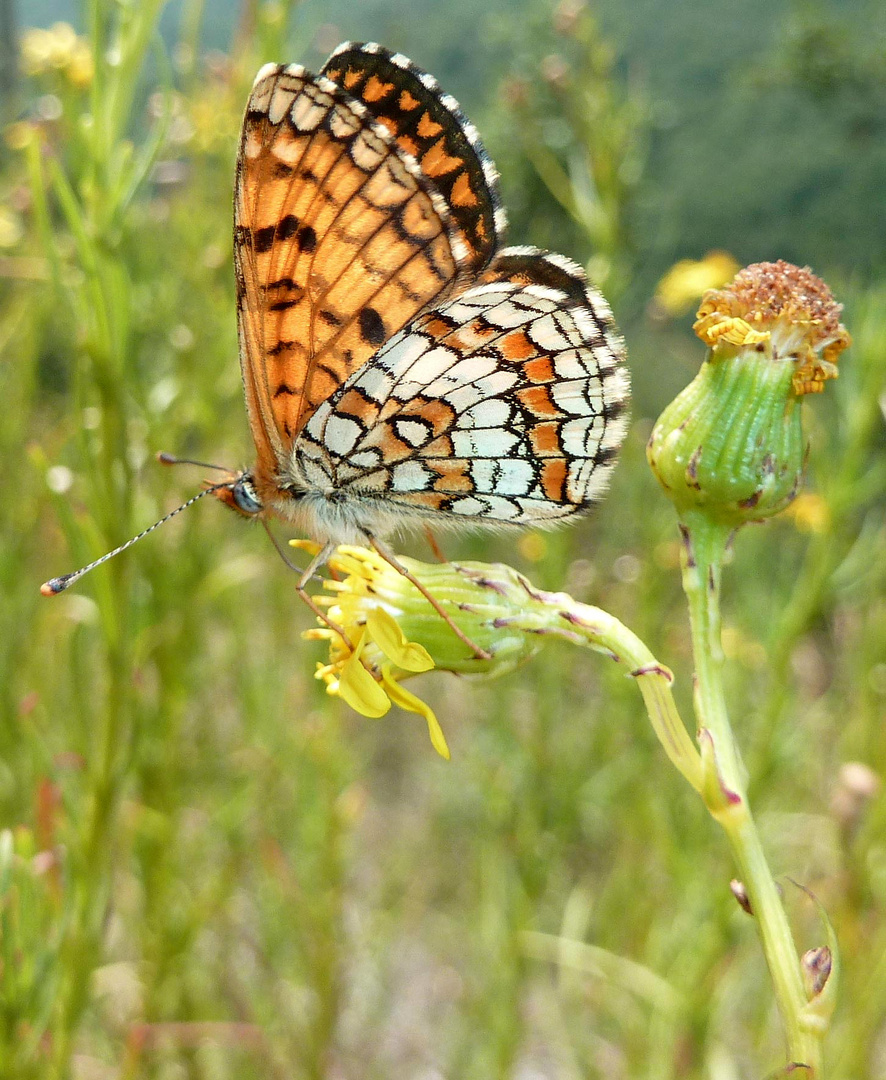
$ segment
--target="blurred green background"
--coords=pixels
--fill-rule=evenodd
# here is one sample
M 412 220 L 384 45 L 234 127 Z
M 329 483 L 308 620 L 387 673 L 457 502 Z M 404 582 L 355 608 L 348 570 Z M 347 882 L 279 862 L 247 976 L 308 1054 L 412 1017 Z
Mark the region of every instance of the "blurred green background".
M 217 4 L 95 1 L 81 8 L 35 1 L 6 16 L 0 204 L 0 444 L 8 483 L 0 510 L 0 1077 L 378 1079 L 759 1078 L 785 1064 L 779 1026 L 755 929 L 728 891 L 732 868 L 723 838 L 654 740 L 634 685 L 603 658 L 550 646 L 521 671 L 485 684 L 434 673 L 408 684 L 435 706 L 454 754 L 448 765 L 432 752 L 422 720 L 402 713 L 368 721 L 327 696 L 311 676 L 323 650 L 299 636 L 311 622 L 266 537 L 207 501 L 52 602 L 38 597 L 39 582 L 98 556 L 195 492 L 202 474 L 156 466 L 159 449 L 237 465 L 252 459 L 237 362 L 230 223 L 233 164 L 241 113 L 255 70 L 269 59 L 318 65 L 340 39 L 376 39 L 409 55 L 458 97 L 500 167 L 512 242 L 547 245 L 585 263 L 609 295 L 627 340 L 634 385 L 634 423 L 608 500 L 580 526 L 551 535 L 446 542 L 448 556 L 506 560 L 537 582 L 607 608 L 633 628 L 676 673 L 678 703 L 691 726 L 691 664 L 673 515 L 644 464 L 651 419 L 693 375 L 704 353 L 690 332 L 693 298 L 656 285 L 674 263 L 724 248 L 740 263 L 781 257 L 812 266 L 834 289 L 855 342 L 825 395 L 805 406 L 811 442 L 808 489 L 790 514 L 739 536 L 724 595 L 731 703 L 765 840 L 803 950 L 823 941 L 811 890 L 831 916 L 842 947 L 841 995 L 829 1044 L 830 1077 L 886 1077 L 886 739 L 886 463 L 883 413 L 886 390 L 886 16 L 879 2 L 561 3 L 452 0 Z M 399 550 L 429 559 L 425 542 L 411 538 Z

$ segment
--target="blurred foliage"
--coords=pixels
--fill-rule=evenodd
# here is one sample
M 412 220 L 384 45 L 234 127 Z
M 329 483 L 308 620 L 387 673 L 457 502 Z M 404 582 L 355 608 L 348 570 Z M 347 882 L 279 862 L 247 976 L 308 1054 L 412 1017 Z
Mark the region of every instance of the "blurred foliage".
M 311 675 L 323 651 L 298 636 L 310 622 L 265 536 L 205 503 L 52 602 L 38 597 L 38 582 L 99 555 L 195 491 L 200 475 L 160 469 L 150 458 L 159 449 L 230 463 L 250 456 L 236 352 L 230 218 L 233 153 L 250 80 L 265 58 L 316 56 L 311 35 L 334 33 L 335 12 L 253 1 L 233 18 L 226 53 L 202 51 L 200 23 L 217 33 L 222 20 L 196 2 L 162 13 L 169 57 L 155 33 L 162 5 L 91 3 L 84 27 L 96 72 L 85 86 L 64 61 L 22 79 L 18 120 L 6 127 L 0 186 L 0 446 L 9 484 L 0 519 L 0 1075 L 17 1078 L 490 1077 L 752 1078 L 781 1061 L 780 1033 L 754 928 L 729 892 L 730 865 L 719 836 L 648 730 L 634 686 L 615 669 L 555 647 L 495 684 L 424 675 L 415 685 L 441 718 L 454 758 L 447 766 L 430 749 L 423 720 L 402 713 L 369 722 L 326 697 Z M 609 236 L 605 257 L 627 277 L 620 308 L 632 358 L 638 416 L 609 498 L 589 522 L 556 534 L 447 543 L 447 554 L 514 562 L 540 583 L 613 610 L 675 668 L 683 716 L 691 715 L 688 645 L 672 516 L 643 460 L 649 416 L 691 377 L 702 358 L 682 323 L 644 314 L 658 277 L 674 259 L 724 246 L 742 261 L 774 255 L 814 262 L 846 304 L 844 320 L 856 339 L 836 384 L 807 410 L 812 440 L 807 496 L 792 516 L 740 537 L 725 588 L 730 691 L 761 825 L 803 947 L 820 944 L 816 909 L 788 877 L 813 890 L 831 916 L 843 950 L 843 988 L 830 1047 L 833 1076 L 847 1080 L 886 1074 L 886 800 L 883 796 L 886 624 L 883 412 L 886 372 L 882 238 L 869 220 L 883 174 L 882 101 L 871 90 L 866 131 L 851 127 L 859 97 L 783 57 L 810 58 L 795 26 L 843 25 L 802 7 L 782 37 L 776 4 L 721 5 L 719 24 L 706 5 L 601 5 L 593 37 L 568 43 L 566 70 L 616 128 L 609 142 L 537 66 L 559 39 L 547 6 L 491 7 L 480 36 L 500 67 L 473 64 L 468 4 L 403 12 L 372 0 L 340 36 L 374 36 L 411 53 L 470 103 L 470 86 L 489 98 L 477 116 L 503 171 L 515 242 L 539 239 L 588 262 L 592 236 Z M 570 187 L 557 205 L 495 88 L 518 56 L 530 103 L 551 111 L 552 153 Z M 600 179 L 590 168 L 601 144 L 621 177 L 607 189 L 606 231 L 572 211 Z M 872 85 L 879 63 L 873 36 L 839 34 L 836 67 Z
M 615 78 L 615 57 L 611 45 L 601 37 L 598 24 L 582 0 L 564 0 L 555 11 L 554 22 L 561 49 L 546 56 L 539 67 L 540 81 L 515 78 L 506 86 L 506 100 L 511 106 L 524 153 L 552 195 L 584 235 L 591 254 L 587 272 L 609 297 L 619 298 L 633 275 L 637 246 L 630 223 L 643 166 L 649 109 L 636 90 L 625 90 Z

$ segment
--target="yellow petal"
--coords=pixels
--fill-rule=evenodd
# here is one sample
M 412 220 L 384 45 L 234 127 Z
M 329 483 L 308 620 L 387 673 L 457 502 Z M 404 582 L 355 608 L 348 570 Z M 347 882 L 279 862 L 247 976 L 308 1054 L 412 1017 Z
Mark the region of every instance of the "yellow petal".
M 307 539 L 292 539 L 287 543 L 293 548 L 304 551 L 315 557 L 322 549 L 322 545 Z
M 360 555 L 370 554 L 359 548 L 354 548 L 340 545 L 331 555 L 327 565 L 333 570 L 343 575 L 355 578 L 358 582 L 363 582 L 369 579 L 375 568 L 374 564 Z
M 426 720 L 432 745 L 439 755 L 445 759 L 450 760 L 450 753 L 445 737 L 434 713 L 429 705 L 407 690 L 392 677 L 390 665 L 386 664 L 382 669 L 382 681 L 386 691 L 392 702 L 407 711 L 413 712 L 423 716 Z
M 693 330 L 702 341 L 710 347 L 715 347 L 720 341 L 739 346 L 746 346 L 766 342 L 771 336 L 770 332 L 755 330 L 745 319 L 718 311 L 707 312 L 703 315 L 701 314 L 705 309 L 704 304 L 700 310 L 699 317 L 693 326 Z
M 390 709 L 391 701 L 380 683 L 378 683 L 360 661 L 360 654 L 367 637 L 365 628 L 353 654 L 342 666 L 339 678 L 338 694 L 356 711 L 365 716 L 375 718 L 385 715 Z
M 374 608 L 367 613 L 367 625 L 370 635 L 384 654 L 398 667 L 406 671 L 418 673 L 430 670 L 435 666 L 430 655 L 424 647 L 418 643 L 408 641 L 399 625 L 390 613 L 382 608 Z

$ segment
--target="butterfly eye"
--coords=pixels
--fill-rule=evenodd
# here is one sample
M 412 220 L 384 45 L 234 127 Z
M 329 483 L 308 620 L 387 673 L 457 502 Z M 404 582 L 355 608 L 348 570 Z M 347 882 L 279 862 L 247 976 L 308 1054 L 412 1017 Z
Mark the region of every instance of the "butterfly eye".
M 237 506 L 244 514 L 253 515 L 258 514 L 263 508 L 250 479 L 246 477 L 239 478 L 231 489 L 233 499 Z

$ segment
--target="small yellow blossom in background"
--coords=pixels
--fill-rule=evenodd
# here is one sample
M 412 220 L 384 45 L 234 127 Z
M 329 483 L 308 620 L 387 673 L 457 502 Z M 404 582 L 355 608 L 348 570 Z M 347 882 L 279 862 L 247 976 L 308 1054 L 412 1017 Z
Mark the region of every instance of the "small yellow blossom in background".
M 517 540 L 517 550 L 527 561 L 535 563 L 543 560 L 548 552 L 548 543 L 546 537 L 537 532 L 527 532 Z
M 10 248 L 16 246 L 23 234 L 23 229 L 21 218 L 10 208 L 0 205 L 0 248 Z
M 38 128 L 34 123 L 27 121 L 18 121 L 7 126 L 3 131 L 3 139 L 5 144 L 10 150 L 19 151 L 26 149 L 34 138 L 38 137 Z
M 205 152 L 215 150 L 230 141 L 230 126 L 231 112 L 225 109 L 219 110 L 216 100 L 206 97 L 193 100 L 190 109 L 190 118 L 194 131 L 195 144 L 199 150 Z
M 25 75 L 33 77 L 56 71 L 60 73 L 74 86 L 82 88 L 90 84 L 94 74 L 94 63 L 91 50 L 87 40 L 78 36 L 70 23 L 58 22 L 48 29 L 34 28 L 25 31 L 20 42 L 21 66 Z
M 660 280 L 655 293 L 655 301 L 659 309 L 672 316 L 678 316 L 692 309 L 707 290 L 721 287 L 731 280 L 740 269 L 740 265 L 728 252 L 716 250 L 708 253 L 700 260 L 679 260 Z
M 212 55 L 206 58 L 201 81 L 184 102 L 187 108 L 187 116 L 192 126 L 194 145 L 198 151 L 212 153 L 230 153 L 232 144 L 232 133 L 238 129 L 244 90 L 243 74 L 228 58 Z
M 813 493 L 801 493 L 786 510 L 787 515 L 793 519 L 798 530 L 805 532 L 822 534 L 829 530 L 831 522 L 831 515 L 829 505 L 820 495 Z

